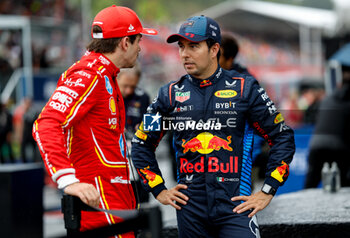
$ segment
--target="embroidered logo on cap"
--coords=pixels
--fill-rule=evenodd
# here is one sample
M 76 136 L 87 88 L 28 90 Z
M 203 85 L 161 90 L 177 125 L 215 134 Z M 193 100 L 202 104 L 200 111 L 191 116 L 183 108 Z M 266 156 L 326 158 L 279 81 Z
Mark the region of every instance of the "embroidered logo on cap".
M 127 32 L 134 32 L 135 30 L 134 26 L 131 24 L 130 25 L 128 29 L 129 31 Z

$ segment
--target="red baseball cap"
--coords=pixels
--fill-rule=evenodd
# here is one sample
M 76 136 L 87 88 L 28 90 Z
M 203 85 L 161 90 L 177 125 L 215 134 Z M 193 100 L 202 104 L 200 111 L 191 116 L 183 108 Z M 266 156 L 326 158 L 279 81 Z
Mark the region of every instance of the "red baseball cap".
M 102 33 L 93 33 L 91 29 L 92 38 L 99 39 L 116 38 L 121 37 L 138 34 L 157 35 L 157 30 L 149 28 L 143 28 L 141 23 L 138 17 L 134 11 L 126 7 L 123 7 L 114 5 L 101 10 L 95 17 L 92 26 L 98 26 L 102 28 Z

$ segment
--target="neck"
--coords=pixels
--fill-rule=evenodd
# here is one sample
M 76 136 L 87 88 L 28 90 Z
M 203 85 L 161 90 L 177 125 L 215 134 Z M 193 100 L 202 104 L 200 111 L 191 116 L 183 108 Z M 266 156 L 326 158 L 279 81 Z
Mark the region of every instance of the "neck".
M 195 77 L 199 79 L 202 79 L 203 80 L 208 78 L 213 75 L 216 71 L 218 67 L 218 62 L 214 60 L 201 75 L 192 75 Z
M 115 52 L 111 53 L 103 53 L 103 55 L 107 58 L 118 68 L 120 68 L 120 64 L 117 56 Z

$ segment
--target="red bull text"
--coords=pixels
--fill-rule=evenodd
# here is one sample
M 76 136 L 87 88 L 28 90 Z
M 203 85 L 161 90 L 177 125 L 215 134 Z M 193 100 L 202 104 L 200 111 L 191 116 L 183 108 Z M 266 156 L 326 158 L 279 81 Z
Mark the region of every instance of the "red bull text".
M 238 173 L 238 156 L 230 156 L 229 160 L 230 161 L 225 163 L 218 161 L 220 160 L 216 157 L 209 157 L 208 160 L 208 171 L 206 172 L 212 172 L 233 173 Z M 180 173 L 204 173 L 205 171 L 204 156 L 200 157 L 200 161 L 196 163 L 192 163 L 187 160 L 189 159 L 184 158 L 180 158 Z

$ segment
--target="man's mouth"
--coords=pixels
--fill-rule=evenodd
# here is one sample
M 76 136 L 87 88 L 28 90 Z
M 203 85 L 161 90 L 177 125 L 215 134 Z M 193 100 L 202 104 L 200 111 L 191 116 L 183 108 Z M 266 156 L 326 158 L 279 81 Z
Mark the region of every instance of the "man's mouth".
M 185 62 L 184 65 L 186 67 L 190 67 L 194 66 L 194 63 Z

